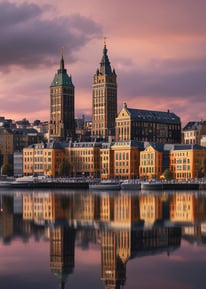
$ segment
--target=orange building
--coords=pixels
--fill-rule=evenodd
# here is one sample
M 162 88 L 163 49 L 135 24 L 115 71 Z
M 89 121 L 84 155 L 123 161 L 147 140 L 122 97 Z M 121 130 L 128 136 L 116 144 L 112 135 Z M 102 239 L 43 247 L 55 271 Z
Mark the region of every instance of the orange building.
M 139 174 L 140 178 L 145 178 L 149 179 L 156 178 L 156 179 L 160 178 L 160 177 L 164 170 L 169 168 L 169 151 L 164 149 L 164 144 L 158 143 L 160 144 L 154 143 L 149 143 L 145 150 L 140 152 L 140 159 Z
M 100 151 L 100 163 L 101 179 L 110 179 L 114 178 L 114 150 L 111 149 L 112 143 L 103 143 L 101 148 Z
M 64 150 L 60 143 L 56 142 L 52 142 L 47 144 L 42 143 L 33 145 L 27 148 L 23 148 L 23 173 L 25 176 L 32 175 L 41 175 L 54 176 L 52 177 L 58 176 L 59 172 L 60 165 L 61 165 L 64 159 Z
M 139 160 L 140 150 L 142 150 L 144 146 L 144 142 L 128 141 L 120 141 L 115 143 L 112 145 L 112 149 L 114 152 L 114 176 L 115 178 L 126 179 L 130 179 L 137 178 L 139 175 Z
M 70 164 L 71 170 L 71 174 L 74 176 L 85 176 L 96 177 L 100 177 L 100 151 L 101 143 L 95 142 L 72 142 L 74 143 L 69 143 L 67 147 L 65 147 L 65 160 Z
M 198 145 L 174 145 L 173 149 L 170 152 L 170 169 L 173 174 L 173 178 L 179 180 L 192 179 L 197 178 L 202 176 L 204 172 L 204 161 L 206 158 L 206 148 Z

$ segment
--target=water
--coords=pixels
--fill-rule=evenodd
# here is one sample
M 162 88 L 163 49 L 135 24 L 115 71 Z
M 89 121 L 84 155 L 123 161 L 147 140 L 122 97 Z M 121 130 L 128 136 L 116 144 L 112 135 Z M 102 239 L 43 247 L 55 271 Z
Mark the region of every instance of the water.
M 149 192 L 140 193 L 136 192 L 91 192 L 87 190 L 67 191 L 0 191 L 0 198 L 0 288 L 4 289 L 63 288 L 114 288 L 175 289 L 179 288 L 184 289 L 205 288 L 206 248 L 206 192 L 171 192 L 167 193 Z

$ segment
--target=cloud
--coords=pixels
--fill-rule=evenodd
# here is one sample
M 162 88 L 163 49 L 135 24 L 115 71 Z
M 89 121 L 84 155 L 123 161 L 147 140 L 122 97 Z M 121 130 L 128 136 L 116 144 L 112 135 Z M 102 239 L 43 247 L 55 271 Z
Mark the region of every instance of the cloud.
M 206 90 L 206 84 L 205 80 L 206 70 L 206 59 L 198 60 L 194 60 L 188 59 L 184 60 L 170 59 L 164 60 L 153 60 L 148 64 L 146 69 L 142 70 L 134 69 L 126 71 L 125 70 L 121 71 L 121 68 L 118 72 L 118 80 L 120 84 L 122 94 L 129 95 L 130 97 L 139 96 L 147 96 L 149 95 L 161 97 L 166 97 L 164 96 L 172 97 L 176 96 L 181 97 L 185 97 L 189 98 L 195 96 L 205 96 Z
M 206 70 L 206 59 L 177 59 L 153 60 L 148 63 L 147 67 L 142 68 L 138 67 L 137 68 L 132 65 L 132 70 L 124 69 L 124 58 L 123 61 L 118 65 L 120 69 L 116 70 L 118 78 L 118 101 L 121 107 L 123 102 L 127 102 L 128 107 L 140 108 L 140 109 L 165 110 L 169 109 L 179 115 L 184 123 L 192 119 L 196 120 L 205 119 L 205 110 L 206 84 L 205 80 Z
M 33 68 L 42 65 L 48 66 L 53 64 L 53 60 L 61 46 L 64 45 L 66 53 L 70 62 L 71 63 L 75 61 L 75 53 L 90 40 L 94 38 L 97 38 L 102 35 L 102 29 L 100 25 L 88 18 L 75 14 L 63 17 L 57 17 L 53 19 L 45 19 L 44 14 L 48 11 L 49 5 L 40 7 L 36 4 L 23 3 L 19 5 L 12 3 L 2 2 L 0 5 L 1 16 L 0 23 L 0 33 L 1 37 L 0 42 L 0 47 L 1 51 L 0 58 L 0 70 L 9 70 L 13 66 L 18 66 L 26 68 Z

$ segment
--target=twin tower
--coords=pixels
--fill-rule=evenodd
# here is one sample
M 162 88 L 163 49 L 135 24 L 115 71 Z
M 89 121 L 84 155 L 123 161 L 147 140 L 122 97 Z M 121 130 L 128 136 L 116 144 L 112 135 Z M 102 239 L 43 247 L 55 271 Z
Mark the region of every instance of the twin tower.
M 100 64 L 100 66 L 93 77 L 92 106 L 92 127 L 91 138 L 92 140 L 99 139 L 107 141 L 111 137 L 115 137 L 115 119 L 117 115 L 117 78 L 114 68 L 112 71 L 107 52 L 106 44 L 104 44 L 103 53 Z M 60 67 L 55 75 L 50 87 L 50 111 L 49 134 L 49 140 L 71 140 L 75 139 L 75 127 L 74 108 L 75 88 L 72 82 L 71 74 L 69 76 L 64 66 L 63 54 L 60 61 Z

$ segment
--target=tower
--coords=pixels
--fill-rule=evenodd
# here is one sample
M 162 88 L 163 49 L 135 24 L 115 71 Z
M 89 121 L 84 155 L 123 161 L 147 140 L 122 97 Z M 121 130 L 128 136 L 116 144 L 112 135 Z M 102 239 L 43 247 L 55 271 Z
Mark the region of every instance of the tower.
M 115 119 L 117 115 L 117 84 L 116 80 L 117 78 L 114 68 L 112 71 L 109 59 L 107 53 L 106 43 L 104 43 L 103 54 L 100 64 L 100 68 L 96 70 L 96 74 L 93 77 L 93 86 L 92 109 L 92 139 L 98 138 L 102 139 L 107 140 L 109 136 L 115 136 Z
M 50 87 L 50 112 L 49 135 L 50 140 L 63 140 L 70 139 L 74 137 L 75 131 L 74 108 L 74 86 L 72 82 L 71 75 L 69 76 L 66 69 L 65 70 L 64 64 L 63 53 L 60 62 L 60 67 L 55 75 Z

